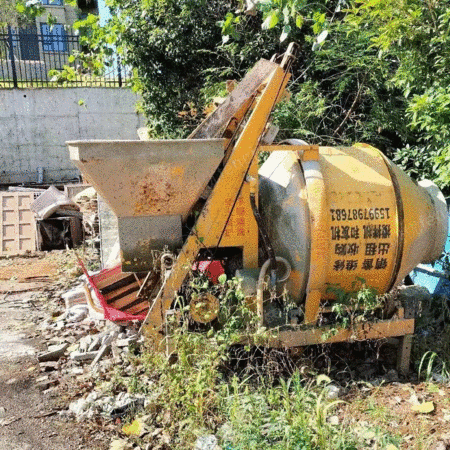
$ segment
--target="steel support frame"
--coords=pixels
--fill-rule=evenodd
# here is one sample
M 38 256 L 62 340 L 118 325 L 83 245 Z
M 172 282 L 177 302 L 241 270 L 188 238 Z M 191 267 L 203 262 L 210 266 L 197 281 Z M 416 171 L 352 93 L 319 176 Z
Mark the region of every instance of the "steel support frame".
M 151 305 L 149 312 L 140 330 L 152 343 L 157 348 L 161 346 L 164 333 L 165 312 L 170 308 L 176 293 L 180 288 L 190 269 L 199 251 L 203 247 L 217 246 L 220 242 L 226 226 L 227 220 L 232 212 L 223 207 L 224 193 L 237 199 L 247 174 L 257 155 L 260 140 L 274 106 L 280 100 L 291 74 L 280 66 L 275 68 L 264 87 L 245 128 L 236 143 L 225 167 L 196 223 L 194 231 L 188 237 L 168 278 Z

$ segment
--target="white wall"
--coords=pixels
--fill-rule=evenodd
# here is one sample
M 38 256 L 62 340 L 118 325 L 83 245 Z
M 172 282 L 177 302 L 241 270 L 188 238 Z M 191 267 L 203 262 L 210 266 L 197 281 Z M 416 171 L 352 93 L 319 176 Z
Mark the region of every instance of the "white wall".
M 44 179 L 45 183 L 63 181 L 76 177 L 80 174 L 71 163 L 65 142 L 69 140 L 102 139 L 138 139 L 137 129 L 144 125 L 144 119 L 135 112 L 135 104 L 139 98 L 129 89 L 109 88 L 56 88 L 54 89 L 28 89 L 0 90 L 0 184 L 31 182 L 37 181 L 39 167 L 44 168 Z

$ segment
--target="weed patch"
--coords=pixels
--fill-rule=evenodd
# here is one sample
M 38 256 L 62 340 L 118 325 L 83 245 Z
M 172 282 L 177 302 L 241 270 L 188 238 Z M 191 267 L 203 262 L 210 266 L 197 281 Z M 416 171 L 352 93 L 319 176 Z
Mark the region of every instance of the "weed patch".
M 362 430 L 359 434 L 354 432 L 355 424 L 346 421 L 342 414 L 345 402 L 329 395 L 331 379 L 298 364 L 286 352 L 235 345 L 237 334 L 251 333 L 256 330 L 257 318 L 245 302 L 237 281 L 224 279 L 211 290 L 206 281 L 197 278 L 185 289 L 190 289 L 192 294 L 199 296 L 206 291 L 212 292 L 227 308 L 222 308 L 216 320 L 197 328 L 189 319 L 189 306 L 178 298 L 180 315 L 173 315 L 174 324 L 169 348 L 177 348 L 170 358 L 149 348 L 129 356 L 129 364 L 133 366 L 133 375 L 124 378 L 117 372 L 115 379 L 118 388 L 147 395 L 147 407 L 145 413 L 147 434 L 133 438 L 139 446 L 153 445 L 156 438 L 163 449 L 182 450 L 192 448 L 198 437 L 213 434 L 219 439 L 219 446 L 225 450 L 257 450 L 261 449 L 286 450 L 353 450 L 373 447 L 374 443 L 380 447 L 393 439 L 379 428 L 369 440 Z

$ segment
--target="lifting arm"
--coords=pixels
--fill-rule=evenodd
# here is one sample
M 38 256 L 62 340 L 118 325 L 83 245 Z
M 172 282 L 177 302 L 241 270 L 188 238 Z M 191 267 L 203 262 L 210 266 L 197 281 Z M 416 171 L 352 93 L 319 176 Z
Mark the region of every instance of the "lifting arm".
M 275 68 L 262 92 L 246 125 L 235 145 L 228 160 L 193 229 L 183 246 L 171 273 L 152 304 L 141 329 L 144 334 L 153 341 L 155 346 L 159 346 L 163 335 L 163 326 L 165 319 L 165 312 L 170 308 L 176 294 L 181 287 L 199 251 L 203 246 L 210 247 L 218 246 L 223 236 L 227 221 L 232 211 L 224 207 L 224 199 L 225 195 L 232 198 L 236 202 L 248 171 L 258 152 L 258 146 L 262 135 L 274 107 L 281 97 L 290 77 L 288 69 L 293 56 L 290 52 L 289 56 L 284 59 L 282 65 Z

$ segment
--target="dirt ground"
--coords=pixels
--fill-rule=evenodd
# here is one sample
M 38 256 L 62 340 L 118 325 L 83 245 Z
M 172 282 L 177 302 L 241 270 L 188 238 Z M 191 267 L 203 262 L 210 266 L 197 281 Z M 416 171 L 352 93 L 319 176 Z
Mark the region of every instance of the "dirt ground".
M 356 432 L 360 432 L 370 444 L 377 434 L 389 434 L 395 441 L 398 449 L 446 450 L 450 448 L 450 387 L 432 383 L 412 383 L 408 381 L 402 381 L 379 386 L 374 389 L 365 388 L 361 386 L 351 392 L 344 398 L 345 404 L 341 407 L 338 415 L 341 423 L 350 423 Z M 421 405 L 429 407 L 421 409 Z
M 47 306 L 39 298 L 40 293 L 55 281 L 57 274 L 56 267 L 53 262 L 37 258 L 17 258 L 17 265 L 3 259 L 0 264 L 0 278 L 7 281 L 0 282 L 0 450 L 79 450 L 83 449 L 102 450 L 108 447 L 105 438 L 97 439 L 90 425 L 78 424 L 61 415 L 60 411 L 67 409 L 67 405 L 60 396 L 56 387 L 43 390 L 46 386 L 39 387 L 39 378 L 43 375 L 39 369 L 36 353 L 43 348 L 43 339 L 35 326 L 48 315 Z M 44 281 L 24 282 L 31 279 Z

